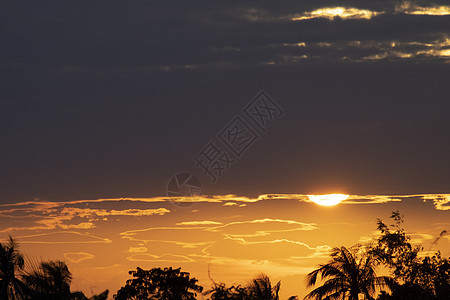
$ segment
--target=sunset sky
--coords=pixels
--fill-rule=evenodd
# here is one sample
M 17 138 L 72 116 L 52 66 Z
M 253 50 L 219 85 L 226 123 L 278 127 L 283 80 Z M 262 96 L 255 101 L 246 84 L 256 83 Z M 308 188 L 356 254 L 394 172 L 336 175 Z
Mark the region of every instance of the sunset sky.
M 112 296 L 128 277 L 127 270 L 160 266 L 180 266 L 209 286 L 208 267 L 214 280 L 241 284 L 261 271 L 282 282 L 282 297 L 305 294 L 304 275 L 327 258 L 329 247 L 367 242 L 376 234 L 376 217 L 388 222 L 391 211 L 399 209 L 405 216 L 405 227 L 415 243 L 422 243 L 426 251 L 439 249 L 450 256 L 450 236 L 446 235 L 433 244 L 443 230 L 450 230 L 450 100 L 450 4 L 446 1 L 319 1 L 116 1 L 38 1 L 3 1 L 0 5 L 0 138 L 0 240 L 15 236 L 26 254 L 37 258 L 66 260 L 74 276 L 73 289 L 82 289 L 88 296 L 109 287 Z M 327 207 L 311 202 L 307 195 L 338 193 L 351 195 L 339 205 Z M 195 191 L 194 203 L 177 203 L 167 197 Z

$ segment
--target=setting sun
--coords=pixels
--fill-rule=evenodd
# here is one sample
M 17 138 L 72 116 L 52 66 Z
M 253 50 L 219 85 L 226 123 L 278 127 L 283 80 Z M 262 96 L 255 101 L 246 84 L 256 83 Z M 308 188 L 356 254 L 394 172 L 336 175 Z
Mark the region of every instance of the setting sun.
M 325 195 L 308 195 L 309 199 L 317 204 L 325 206 L 331 206 L 339 204 L 341 201 L 346 200 L 349 196 L 350 195 L 338 194 L 329 194 Z

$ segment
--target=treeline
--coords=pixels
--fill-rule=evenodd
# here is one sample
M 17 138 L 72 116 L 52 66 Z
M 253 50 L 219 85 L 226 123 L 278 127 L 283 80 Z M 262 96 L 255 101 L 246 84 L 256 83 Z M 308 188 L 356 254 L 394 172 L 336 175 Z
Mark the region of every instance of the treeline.
M 335 247 L 330 254 L 330 260 L 313 271 L 306 276 L 306 287 L 315 287 L 304 299 L 329 300 L 337 299 L 350 300 L 450 300 L 450 260 L 442 257 L 439 251 L 430 256 L 423 252 L 423 247 L 411 245 L 410 238 L 402 227 L 403 218 L 397 210 L 390 215 L 394 223 L 388 226 L 378 218 L 377 225 L 380 235 L 369 243 L 363 245 L 359 244 L 351 247 Z M 138 267 L 136 271 L 130 271 L 131 279 L 127 280 L 124 286 L 112 297 L 116 300 L 140 300 L 149 299 L 172 300 L 192 300 L 199 299 L 222 300 L 278 300 L 281 282 L 273 284 L 267 275 L 260 274 L 244 285 L 229 285 L 212 281 L 212 285 L 207 289 L 199 285 L 197 279 L 190 276 L 189 272 L 182 272 L 180 268 L 156 268 L 145 270 Z M 71 292 L 70 287 L 72 275 L 63 261 L 48 261 L 33 265 L 27 269 L 22 256 L 15 241 L 10 237 L 8 242 L 0 245 L 0 299 L 46 299 L 50 300 L 107 299 L 109 290 L 88 299 L 82 292 Z M 380 269 L 388 272 L 389 276 L 377 276 Z M 433 244 L 447 232 L 443 231 Z M 290 296 L 289 300 L 298 299 L 298 296 Z

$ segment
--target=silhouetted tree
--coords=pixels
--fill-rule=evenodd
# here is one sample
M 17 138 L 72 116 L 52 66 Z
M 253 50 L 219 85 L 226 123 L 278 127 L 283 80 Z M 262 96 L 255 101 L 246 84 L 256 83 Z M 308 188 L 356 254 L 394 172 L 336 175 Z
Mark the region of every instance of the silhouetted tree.
M 105 290 L 105 291 L 97 295 L 95 295 L 89 298 L 89 300 L 107 300 L 109 292 L 109 290 Z
M 0 243 L 0 300 L 67 300 L 106 300 L 108 295 L 108 290 L 105 291 L 88 299 L 82 292 L 70 292 L 70 286 L 72 279 L 72 275 L 65 263 L 61 261 L 46 261 L 38 263 L 32 260 L 27 262 L 28 270 L 25 270 L 25 261 L 23 255 L 19 252 L 17 243 L 10 235 L 7 243 Z
M 227 287 L 224 283 L 214 283 L 211 289 L 205 292 L 204 295 L 210 295 L 210 299 L 213 300 L 245 300 L 249 298 L 249 293 L 245 287 L 241 287 L 240 285 Z
M 450 293 L 450 265 L 448 259 L 441 259 L 439 252 L 436 256 L 430 257 L 425 257 L 421 259 L 417 259 L 410 267 L 411 269 L 406 282 L 397 282 L 392 288 L 392 294 L 381 294 L 378 299 L 382 300 L 386 299 L 393 300 L 401 300 L 405 299 L 412 300 L 448 300 Z
M 84 295 L 81 291 L 73 292 L 71 298 L 73 300 L 107 300 L 109 292 L 109 290 L 105 290 L 105 291 L 97 295 L 93 295 L 92 297 L 88 298 Z
M 75 298 L 75 296 L 80 297 L 79 293 L 73 296 L 70 290 L 70 285 L 72 280 L 72 276 L 66 264 L 61 261 L 44 261 L 36 268 L 27 274 L 23 276 L 24 282 L 29 288 L 32 299 L 55 299 L 62 300 Z
M 194 300 L 198 292 L 202 292 L 203 288 L 197 284 L 198 280 L 194 278 L 190 278 L 189 273 L 185 272 L 181 272 L 181 268 L 176 269 L 168 268 L 154 268 L 150 270 L 144 270 L 138 267 L 136 271 L 130 271 L 129 274 L 136 278 L 127 280 L 126 285 L 120 289 L 114 297 L 114 299 L 122 300 L 127 299 L 137 299 L 135 300 L 148 299 L 173 300 L 173 299 L 186 300 Z
M 70 299 L 75 300 L 88 300 L 91 298 L 87 298 L 84 294 L 83 292 L 79 291 L 75 292 L 73 292 L 71 296 L 72 298 Z
M 410 237 L 406 235 L 405 230 L 400 226 L 404 222 L 403 217 L 398 211 L 394 211 L 390 217 L 394 220 L 394 224 L 390 225 L 391 229 L 379 219 L 377 220 L 378 228 L 382 235 L 376 239 L 370 251 L 382 263 L 391 270 L 392 275 L 395 280 L 391 295 L 387 293 L 380 295 L 379 299 L 421 299 L 425 300 L 430 299 L 447 299 L 450 292 L 450 272 L 448 259 L 442 258 L 438 251 L 434 256 L 419 257 L 419 253 L 423 248 L 419 246 L 414 247 L 409 243 Z
M 402 228 L 403 218 L 399 211 L 393 211 L 391 217 L 395 223 L 389 226 L 383 223 L 381 219 L 377 219 L 377 228 L 380 232 L 381 236 L 375 240 L 375 242 L 370 251 L 373 256 L 391 270 L 394 279 L 406 282 L 411 275 L 412 267 L 417 261 L 417 256 L 422 247 L 418 246 L 414 247 L 409 243 L 410 237 L 406 235 L 405 230 Z
M 0 299 L 10 300 L 19 299 L 23 298 L 24 287 L 18 276 L 22 271 L 24 267 L 24 259 L 22 254 L 18 250 L 18 245 L 10 235 L 8 242 L 4 244 L 0 243 Z
M 362 256 L 358 259 L 356 253 L 357 248 L 348 250 L 345 246 L 340 248 L 334 248 L 331 254 L 331 260 L 326 264 L 321 264 L 318 268 L 307 275 L 306 280 L 308 288 L 315 285 L 319 276 L 326 281 L 321 286 L 315 289 L 308 294 L 304 299 L 343 299 L 358 300 L 358 296 L 362 294 L 368 299 L 372 299 L 377 288 L 392 284 L 392 280 L 388 277 L 382 276 L 377 276 L 375 271 L 376 261 L 373 256 L 365 252 L 359 255 Z
M 259 299 L 270 300 L 278 300 L 279 296 L 278 294 L 280 289 L 281 283 L 280 281 L 272 287 L 270 279 L 266 274 L 260 274 L 255 277 L 247 287 L 250 295 L 250 299 L 255 299 L 255 300 Z

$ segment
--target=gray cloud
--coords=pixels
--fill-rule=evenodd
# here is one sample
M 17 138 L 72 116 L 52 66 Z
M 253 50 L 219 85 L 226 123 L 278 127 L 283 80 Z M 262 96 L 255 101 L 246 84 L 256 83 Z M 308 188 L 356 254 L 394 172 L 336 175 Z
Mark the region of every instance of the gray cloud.
M 415 2 L 405 6 L 399 1 L 320 1 L 284 1 L 282 5 L 269 1 L 233 1 L 188 3 L 181 1 L 137 1 L 132 4 L 112 1 L 65 3 L 42 1 L 38 4 L 13 2 L 1 4 L 2 23 L 0 37 L 4 41 L 0 58 L 3 106 L 0 112 L 0 125 L 3 145 L 0 149 L 2 187 L 0 197 L 2 202 L 21 202 L 35 198 L 72 200 L 117 197 L 124 194 L 138 197 L 163 196 L 167 178 L 180 168 L 192 169 L 191 158 L 260 88 L 267 88 L 289 112 L 272 134 L 267 135 L 252 151 L 253 162 L 221 184 L 210 188 L 211 194 L 257 194 L 278 192 L 305 193 L 326 182 L 336 187 L 345 185 L 352 193 L 400 193 L 449 192 L 445 179 L 449 143 L 441 138 L 448 127 L 448 102 L 442 100 L 449 94 L 445 76 L 448 72 L 448 15 L 424 14 L 424 7 L 445 7 L 445 1 Z M 313 18 L 294 21 L 295 16 L 306 16 L 320 8 L 343 7 L 381 13 L 369 19 L 356 17 Z M 409 185 L 392 185 L 396 179 L 408 177 Z M 374 163 L 357 161 L 367 157 L 376 158 Z M 374 189 L 371 181 L 374 176 L 381 181 Z M 270 177 L 264 174 L 285 174 Z M 268 159 L 277 163 L 264 164 Z

